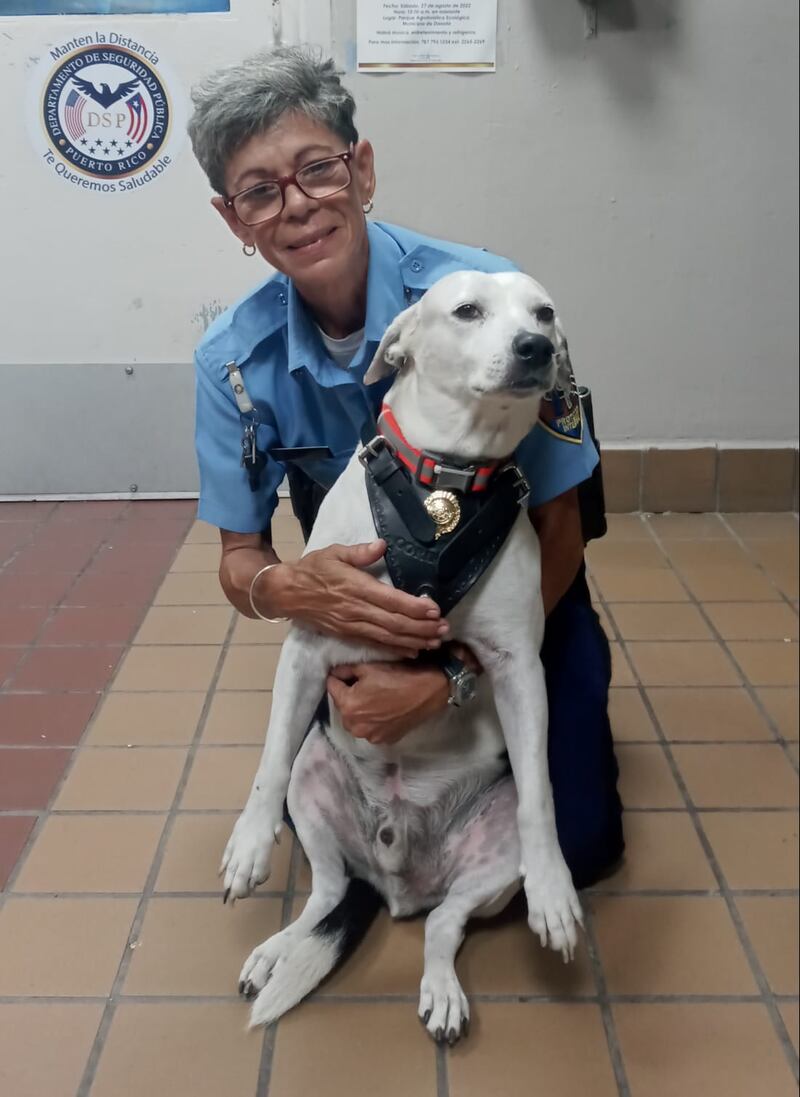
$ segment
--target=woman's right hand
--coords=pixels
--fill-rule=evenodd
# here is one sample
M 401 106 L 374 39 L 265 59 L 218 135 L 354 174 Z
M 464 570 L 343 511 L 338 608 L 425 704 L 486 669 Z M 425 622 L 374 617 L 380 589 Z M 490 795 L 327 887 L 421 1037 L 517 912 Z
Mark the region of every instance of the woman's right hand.
M 386 551 L 386 541 L 377 540 L 370 543 L 347 546 L 335 544 L 306 554 L 299 561 L 276 568 L 265 574 L 265 601 L 280 605 L 282 614 L 298 620 L 323 634 L 337 636 L 350 641 L 362 641 L 383 646 L 401 657 L 413 657 L 423 650 L 439 647 L 448 634 L 449 626 L 442 620 L 439 607 L 429 598 L 413 596 L 379 580 L 363 570 L 381 559 Z M 271 579 L 274 593 L 272 597 L 266 592 Z

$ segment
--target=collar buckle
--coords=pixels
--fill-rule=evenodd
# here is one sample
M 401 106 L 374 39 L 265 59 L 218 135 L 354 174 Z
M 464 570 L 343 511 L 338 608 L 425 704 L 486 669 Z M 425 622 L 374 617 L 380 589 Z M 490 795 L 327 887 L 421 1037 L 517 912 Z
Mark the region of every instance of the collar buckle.
M 438 462 L 434 464 L 431 487 L 437 490 L 457 490 L 465 494 L 469 492 L 474 482 L 477 470 L 475 466 L 457 467 Z
M 387 451 L 391 453 L 392 449 L 387 440 L 383 435 L 377 434 L 359 450 L 357 456 L 359 461 L 365 469 L 368 467 L 370 461 L 379 457 L 382 452 Z

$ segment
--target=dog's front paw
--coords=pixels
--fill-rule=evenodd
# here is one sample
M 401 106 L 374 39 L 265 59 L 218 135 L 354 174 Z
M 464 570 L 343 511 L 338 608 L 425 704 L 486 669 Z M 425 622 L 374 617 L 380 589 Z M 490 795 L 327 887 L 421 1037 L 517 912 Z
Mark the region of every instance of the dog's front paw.
M 269 813 L 261 809 L 248 808 L 242 812 L 236 823 L 223 855 L 220 871 L 224 876 L 224 902 L 246 897 L 260 884 L 268 880 L 273 846 L 279 839 L 282 821 L 273 819 Z
M 570 873 L 561 855 L 554 857 L 537 858 L 532 864 L 532 870 L 526 873 L 523 869 L 525 891 L 528 908 L 528 921 L 531 928 L 539 938 L 541 945 L 560 952 L 565 962 L 572 959 L 577 943 L 578 927 L 583 927 L 583 917 L 580 902 L 572 882 Z
M 418 1014 L 431 1036 L 439 1043 L 446 1041 L 452 1046 L 463 1036 L 467 1035 L 469 1023 L 469 1004 L 454 971 L 452 969 L 439 971 L 426 970 L 421 981 L 420 996 Z

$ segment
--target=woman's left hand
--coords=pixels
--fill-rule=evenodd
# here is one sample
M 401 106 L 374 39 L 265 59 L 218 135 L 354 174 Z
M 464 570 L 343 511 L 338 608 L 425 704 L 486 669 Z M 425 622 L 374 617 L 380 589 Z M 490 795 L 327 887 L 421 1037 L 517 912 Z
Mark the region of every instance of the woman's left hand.
M 407 662 L 379 662 L 344 665 L 333 668 L 327 680 L 327 689 L 339 712 L 345 729 L 354 737 L 365 739 L 374 744 L 391 745 L 397 742 L 416 726 L 447 707 L 449 696 L 449 686 L 445 674 L 438 667 Z

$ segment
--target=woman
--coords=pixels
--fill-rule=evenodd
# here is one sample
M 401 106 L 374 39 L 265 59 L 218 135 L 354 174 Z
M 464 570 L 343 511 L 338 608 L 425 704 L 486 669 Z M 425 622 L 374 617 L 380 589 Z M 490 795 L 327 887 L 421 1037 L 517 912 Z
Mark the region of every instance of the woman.
M 328 688 L 351 734 L 391 744 L 450 701 L 455 665 L 480 671 L 467 649 L 447 642 L 448 628 L 435 604 L 381 584 L 366 571 L 384 552 L 383 541 L 350 547 L 332 546 L 293 563 L 279 561 L 268 533 L 280 483 L 288 471 L 295 509 L 307 533 L 319 502 L 352 455 L 364 420 L 377 412 L 387 384 L 364 387 L 361 380 L 390 320 L 444 274 L 460 268 L 494 272 L 517 269 L 506 260 L 479 250 L 433 240 L 394 226 L 367 221 L 376 184 L 372 147 L 354 129 L 354 98 L 342 87 L 333 64 L 300 49 L 282 48 L 213 74 L 193 94 L 195 110 L 189 126 L 194 152 L 216 193 L 211 202 L 249 256 L 258 253 L 278 272 L 223 315 L 210 328 L 197 351 L 197 449 L 201 481 L 199 517 L 221 528 L 220 580 L 230 602 L 247 617 L 294 618 L 321 632 L 382 644 L 398 655 L 398 662 L 340 668 L 329 677 Z M 543 652 L 550 708 L 550 764 L 560 841 L 578 887 L 588 886 L 618 861 L 623 848 L 616 765 L 607 713 L 610 661 L 607 642 L 591 605 L 585 580 L 577 485 L 589 476 L 598 459 L 588 433 L 558 417 L 549 403 L 549 420 L 525 439 L 516 456 L 533 486 L 530 515 L 541 540 L 543 598 L 548 620 Z M 435 665 L 399 660 L 441 647 L 447 654 L 447 675 Z

